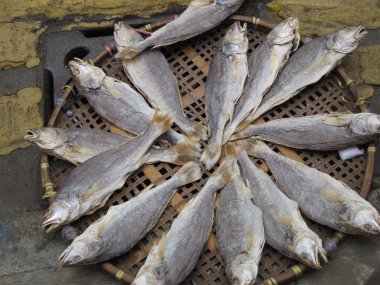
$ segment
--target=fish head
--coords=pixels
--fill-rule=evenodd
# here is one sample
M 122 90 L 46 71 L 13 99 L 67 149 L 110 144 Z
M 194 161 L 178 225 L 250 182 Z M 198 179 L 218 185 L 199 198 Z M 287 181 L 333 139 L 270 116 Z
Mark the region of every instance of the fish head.
M 78 58 L 75 58 L 68 63 L 68 67 L 72 75 L 74 82 L 78 89 L 82 89 L 86 90 L 93 89 L 99 89 L 102 84 L 105 74 L 102 69 L 84 61 Z
M 80 236 L 74 240 L 70 246 L 65 250 L 59 258 L 59 262 L 61 266 L 72 266 L 76 265 L 85 264 L 90 260 L 93 260 L 102 253 L 103 245 L 103 241 L 100 237 L 92 235 L 88 235 L 84 237 Z
M 356 115 L 354 119 L 351 121 L 350 126 L 351 131 L 357 134 L 364 135 L 373 135 L 380 134 L 380 115 L 369 113 L 361 113 Z
M 232 261 L 230 265 L 227 269 L 227 272 L 231 280 L 231 284 L 236 285 L 246 285 L 253 284 L 256 279 L 258 271 L 258 267 L 256 263 L 255 263 L 250 255 L 245 253 L 239 255 Z
M 35 128 L 27 130 L 26 135 L 25 134 L 24 139 L 33 144 L 43 149 L 50 150 L 55 148 L 61 145 L 67 141 L 67 136 L 57 128 Z
M 321 268 L 319 260 L 319 257 L 320 247 L 313 237 L 310 236 L 310 234 L 304 231 L 299 231 L 301 232 L 298 232 L 295 239 L 294 240 L 294 251 L 301 262 L 302 262 L 308 266 L 314 268 Z
M 144 272 L 139 273 L 136 278 L 133 282 L 132 285 L 153 285 L 151 284 L 157 285 L 161 285 L 165 284 L 165 280 L 162 280 L 159 278 L 157 276 L 153 271 L 146 269 L 142 271 Z
M 356 201 L 350 204 L 343 205 L 340 212 L 340 216 L 341 220 L 345 221 L 345 226 L 349 227 L 353 231 L 365 235 L 380 235 L 380 217 L 376 210 L 372 206 Z
M 125 48 L 133 46 L 143 40 L 143 37 L 129 25 L 123 22 L 119 22 L 114 25 L 114 37 L 116 46 L 118 51 L 120 51 Z
M 227 31 L 222 43 L 224 55 L 225 53 L 227 56 L 235 54 L 244 54 L 247 52 L 248 48 L 247 28 L 247 24 L 245 23 L 241 27 L 240 22 L 236 21 L 230 27 Z
M 364 26 L 358 25 L 360 26 L 352 26 L 344 28 L 334 33 L 327 35 L 328 39 L 327 48 L 333 50 L 338 53 L 342 53 L 345 54 L 349 53 L 355 49 L 358 45 L 361 40 L 368 34 Z
M 78 215 L 79 210 L 80 206 L 78 198 L 70 196 L 63 199 L 56 199 L 50 206 L 48 210 L 45 214 L 44 219 L 42 225 L 43 229 L 48 233 L 52 232 L 64 225 L 69 223 L 75 219 Z
M 289 18 L 285 20 L 280 23 L 269 33 L 267 37 L 270 44 L 273 45 L 283 45 L 289 43 L 293 43 L 294 47 L 293 46 L 294 51 L 298 47 L 300 39 L 299 28 L 299 23 L 298 19 L 293 17 L 289 17 Z

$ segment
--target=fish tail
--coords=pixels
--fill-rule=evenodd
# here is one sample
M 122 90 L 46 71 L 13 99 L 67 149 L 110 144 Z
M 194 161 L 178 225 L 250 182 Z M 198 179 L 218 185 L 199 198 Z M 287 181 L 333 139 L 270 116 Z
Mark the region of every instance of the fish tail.
M 176 176 L 182 178 L 182 185 L 190 183 L 198 180 L 201 178 L 202 174 L 200 166 L 197 162 L 188 162 L 182 167 L 181 167 L 175 175 Z
M 202 154 L 201 159 L 201 160 L 204 164 L 208 170 L 212 168 L 217 162 L 219 159 L 221 152 L 221 145 L 219 145 L 214 142 L 210 142 L 210 143 L 205 149 Z
M 244 139 L 244 143 L 247 153 L 252 156 L 263 159 L 267 159 L 266 158 L 268 154 L 269 153 L 273 151 L 262 141 L 256 139 L 250 138 L 245 140 Z
M 223 139 L 223 144 L 226 144 L 231 138 L 231 137 L 233 134 L 236 128 L 236 126 L 233 122 L 231 123 L 226 125 L 225 130 L 224 128 Z
M 151 128 L 157 130 L 161 133 L 163 133 L 170 129 L 172 125 L 172 115 L 168 113 L 164 113 L 162 112 L 156 111 L 153 117 Z
M 175 153 L 176 153 L 176 158 L 172 162 L 178 165 L 183 165 L 190 161 L 197 161 L 200 157 L 200 148 L 198 143 L 198 145 L 188 144 L 179 144 L 174 146 L 170 149 Z
M 223 187 L 233 179 L 238 173 L 236 167 L 236 158 L 237 160 L 236 154 L 236 150 L 234 146 L 230 144 L 225 148 L 226 154 L 227 155 L 221 164 L 211 176 L 209 180 L 209 181 L 213 180 L 217 180 L 217 185 L 218 185 L 217 189 L 219 189 Z
M 203 140 L 204 142 L 207 138 L 207 127 L 200 122 L 199 123 L 195 123 L 191 126 L 188 128 L 186 128 L 183 130 L 190 139 L 198 141 L 199 140 Z

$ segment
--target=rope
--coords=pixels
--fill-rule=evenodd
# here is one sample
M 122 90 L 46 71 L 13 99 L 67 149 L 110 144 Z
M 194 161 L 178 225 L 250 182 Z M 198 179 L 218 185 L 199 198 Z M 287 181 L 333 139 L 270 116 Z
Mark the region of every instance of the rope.
M 370 99 L 374 94 L 374 92 L 369 93 L 365 94 L 359 98 L 358 99 L 356 103 L 355 102 L 355 106 L 360 106 L 366 103 L 367 103 L 368 99 Z
M 54 189 L 56 186 L 55 184 L 51 182 L 48 182 L 44 185 L 45 193 L 43 197 L 43 199 L 44 199 L 56 196 L 57 194 L 54 190 Z
M 252 21 L 253 25 L 257 25 L 256 26 L 259 24 L 260 20 L 260 18 L 254 17 L 253 17 Z
M 49 163 L 41 163 L 40 168 L 43 169 L 48 169 L 49 167 Z
M 291 267 L 292 270 L 295 274 L 297 279 L 301 278 L 303 274 L 302 270 L 301 269 L 298 265 L 293 265 L 295 266 Z
M 115 275 L 116 279 L 120 281 L 122 280 L 125 274 L 126 273 L 122 270 L 119 270 Z
M 372 146 L 370 146 L 369 148 L 368 146 L 367 152 L 376 152 L 376 147 Z
M 150 31 L 152 30 L 152 28 L 151 24 L 147 24 L 144 26 L 145 30 Z
M 268 285 L 278 285 L 278 283 L 274 277 L 271 277 L 267 279 L 266 282 Z

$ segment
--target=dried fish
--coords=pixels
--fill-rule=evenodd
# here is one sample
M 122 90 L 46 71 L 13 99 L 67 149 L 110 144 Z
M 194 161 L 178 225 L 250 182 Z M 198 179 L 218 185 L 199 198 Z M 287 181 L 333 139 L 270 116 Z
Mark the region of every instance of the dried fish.
M 252 192 L 244 183 L 240 175 L 236 159 L 234 165 L 234 171 L 238 173 L 236 177 L 224 187 L 220 194 L 220 205 L 217 209 L 216 218 L 216 233 L 219 247 L 219 251 L 224 261 L 226 270 L 227 276 L 231 283 L 237 285 L 249 285 L 255 282 L 258 271 L 258 265 L 261 258 L 261 254 L 265 241 L 265 235 L 261 210 L 252 203 Z
M 197 180 L 202 176 L 200 166 L 194 162 L 189 162 L 178 171 L 173 177 L 162 184 L 150 190 L 146 189 L 138 195 L 125 203 L 115 206 L 110 207 L 107 214 L 92 224 L 79 236 L 70 245 L 59 258 L 60 264 L 65 266 L 82 265 L 96 263 L 106 260 L 119 255 L 129 250 L 145 236 L 155 225 L 169 202 L 179 187 Z
M 255 156 L 266 160 L 278 184 L 283 192 L 290 198 L 298 202 L 300 209 L 306 216 L 320 224 L 325 225 L 340 231 L 351 234 L 376 235 L 380 235 L 380 216 L 373 206 L 346 185 L 330 176 L 306 165 L 278 154 L 273 151 L 263 142 L 254 140 L 250 140 L 250 146 L 249 153 Z
M 234 178 L 235 174 L 232 170 L 232 156 L 237 154 L 229 154 L 226 159 L 216 171 L 211 175 L 200 193 L 189 202 L 174 221 L 168 234 L 163 236 L 159 243 L 152 248 L 144 264 L 139 271 L 132 285 L 153 285 L 151 284 L 173 285 L 180 284 L 192 270 L 196 264 L 203 248 L 211 232 L 213 222 L 214 206 L 214 202 L 217 190 L 223 187 Z
M 254 113 L 260 104 L 263 97 L 273 83 L 278 73 L 288 60 L 290 52 L 296 50 L 298 46 L 300 37 L 299 32 L 299 23 L 297 18 L 290 17 L 276 26 L 267 36 L 263 43 L 259 47 L 253 51 L 249 57 L 249 75 L 246 80 L 243 93 L 237 102 L 234 109 L 232 120 L 226 126 L 224 130 L 223 142 L 226 143 L 239 125 L 250 113 Z
M 102 153 L 88 160 L 74 169 L 66 180 L 44 217 L 43 227 L 47 232 L 51 232 L 56 229 L 77 219 L 82 216 L 91 214 L 103 206 L 114 191 L 122 187 L 128 177 L 143 164 L 147 159 L 146 153 L 152 144 L 159 136 L 170 128 L 172 123 L 168 115 L 160 113 L 156 113 L 149 127 L 139 136 L 119 145 L 113 149 Z
M 218 49 L 216 51 L 212 62 L 207 80 L 207 84 L 205 94 L 206 108 L 206 112 L 208 119 L 208 133 L 209 139 L 208 144 L 202 155 L 201 160 L 206 166 L 207 169 L 212 168 L 219 159 L 221 152 L 224 128 L 228 120 L 231 120 L 235 104 L 242 93 L 245 80 L 248 72 L 247 63 L 247 55 L 248 43 L 246 25 L 241 26 L 239 22 L 235 22 L 228 30 Z
M 61 159 L 66 160 L 76 165 L 80 164 L 102 152 L 110 150 L 127 141 L 135 137 L 130 135 L 119 135 L 93 129 L 86 128 L 76 129 L 48 128 L 36 128 L 28 130 L 24 138 L 31 143 L 37 146 L 50 155 L 56 156 Z M 151 164 L 158 162 L 165 162 L 182 165 L 190 161 L 196 161 L 199 157 L 199 149 L 195 146 L 184 144 L 178 144 L 169 148 L 151 147 L 148 152 L 149 154 L 147 161 L 144 163 Z
M 150 107 L 145 100 L 142 95 L 135 91 L 130 85 L 126 83 L 105 75 L 103 70 L 76 58 L 68 63 L 69 67 L 76 86 L 82 96 L 84 96 L 100 116 L 106 119 L 120 128 L 132 134 L 137 135 L 141 134 L 149 125 L 153 117 L 155 110 Z M 185 143 L 192 144 L 186 137 L 170 129 L 164 136 L 174 144 Z
M 256 119 L 272 108 L 283 103 L 296 95 L 307 86 L 316 82 L 338 65 L 344 56 L 356 49 L 359 43 L 368 33 L 363 26 L 352 26 L 340 30 L 322 37 L 318 37 L 305 44 L 295 52 L 278 76 L 273 85 L 263 99 L 256 112 L 248 116 L 237 129 L 238 132 L 245 128 Z
M 252 197 L 254 204 L 262 210 L 264 226 L 267 244 L 268 244 L 283 254 L 289 257 L 297 260 L 313 268 L 320 268 L 319 254 L 324 261 L 327 261 L 326 252 L 323 248 L 321 239 L 313 231 L 308 228 L 299 211 L 297 203 L 285 196 L 277 187 L 266 173 L 257 167 L 250 159 L 244 148 L 237 148 L 238 157 L 238 161 L 243 179 L 246 179 L 249 184 L 252 191 Z
M 132 59 L 129 59 L 122 56 L 123 51 L 131 45 L 137 44 L 143 40 L 142 36 L 129 26 L 122 22 L 115 24 L 114 35 L 116 45 L 118 50 L 121 55 L 119 58 L 122 62 L 126 73 L 134 85 L 154 108 L 161 111 L 173 113 L 173 122 L 178 125 L 185 134 L 190 138 L 197 140 L 201 139 L 206 140 L 206 127 L 201 123 L 196 123 L 189 120 L 184 113 L 177 81 L 165 57 L 159 50 L 155 49 L 147 50 Z
M 220 24 L 225 19 L 239 8 L 244 1 L 245 0 L 192 0 L 189 6 L 179 17 L 152 33 L 152 35 L 144 40 L 131 46 L 123 51 L 123 57 L 130 58 L 134 57 L 148 47 L 153 46 L 154 48 L 171 44 L 191 38 L 207 31 Z
M 263 124 L 251 125 L 233 136 L 232 139 L 239 139 L 253 136 L 253 137 L 294 148 L 326 151 L 343 149 L 352 146 L 364 144 L 375 140 L 380 134 L 380 116 L 376 114 L 366 113 L 353 114 L 341 113 L 334 113 L 332 114 L 322 114 L 318 115 L 274 120 Z

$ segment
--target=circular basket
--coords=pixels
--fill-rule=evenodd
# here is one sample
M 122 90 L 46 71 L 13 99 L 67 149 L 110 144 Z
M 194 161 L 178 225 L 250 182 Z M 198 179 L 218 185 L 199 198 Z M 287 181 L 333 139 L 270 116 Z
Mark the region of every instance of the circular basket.
M 203 98 L 209 66 L 216 46 L 224 35 L 230 20 L 240 20 L 248 23 L 249 53 L 259 46 L 273 25 L 257 18 L 235 15 L 218 27 L 198 37 L 161 49 L 168 61 L 178 81 L 185 113 L 191 120 L 206 122 L 205 106 Z M 267 113 L 258 120 L 264 121 L 287 117 L 312 115 L 320 113 L 354 110 L 359 98 L 355 83 L 348 76 L 342 68 L 338 67 L 334 72 L 323 78 L 317 83 L 308 87 L 297 96 Z M 200 191 L 210 173 L 204 170 L 202 179 L 190 185 L 182 187 L 171 201 L 155 227 L 129 252 L 102 264 L 100 266 L 118 279 L 127 283 L 131 283 L 154 243 L 158 241 L 164 232 L 169 230 L 172 222 L 187 201 Z M 298 150 L 294 151 L 288 148 L 272 145 L 274 149 L 285 155 L 322 171 L 342 181 L 366 198 L 368 193 L 373 171 L 375 149 L 374 145 L 370 144 L 366 155 L 345 161 L 340 160 L 337 152 L 318 152 Z M 97 114 L 84 97 L 78 95 L 72 82 L 62 90 L 62 96 L 58 101 L 48 125 L 49 127 L 75 128 L 86 127 L 119 133 L 123 132 Z M 172 176 L 180 167 L 165 163 L 159 163 L 152 165 L 147 165 L 130 176 L 123 187 L 112 195 L 103 208 L 89 216 L 84 216 L 73 225 L 83 231 L 93 222 L 106 213 L 110 206 L 123 203 L 134 197 L 152 183 L 156 185 Z M 259 268 L 257 283 L 270 285 L 283 283 L 300 277 L 309 268 L 280 254 L 269 246 L 265 246 Z M 198 263 L 183 284 L 194 284 L 201 285 L 226 283 L 224 265 L 218 251 L 214 230 L 204 248 Z M 41 172 L 45 195 L 50 202 L 54 199 L 55 189 L 62 185 L 67 174 L 75 167 L 69 163 L 52 158 L 44 154 L 41 160 Z M 122 64 L 112 56 L 112 49 L 106 48 L 93 60 L 94 64 L 102 68 L 108 76 L 130 83 L 123 70 Z M 310 227 L 323 239 L 337 244 L 344 238 L 344 234 L 336 232 L 306 219 Z M 147 24 L 144 29 L 152 29 L 165 24 L 170 20 Z M 257 160 L 253 161 L 267 172 L 267 165 Z M 361 105 L 359 110 L 366 111 L 365 105 Z

